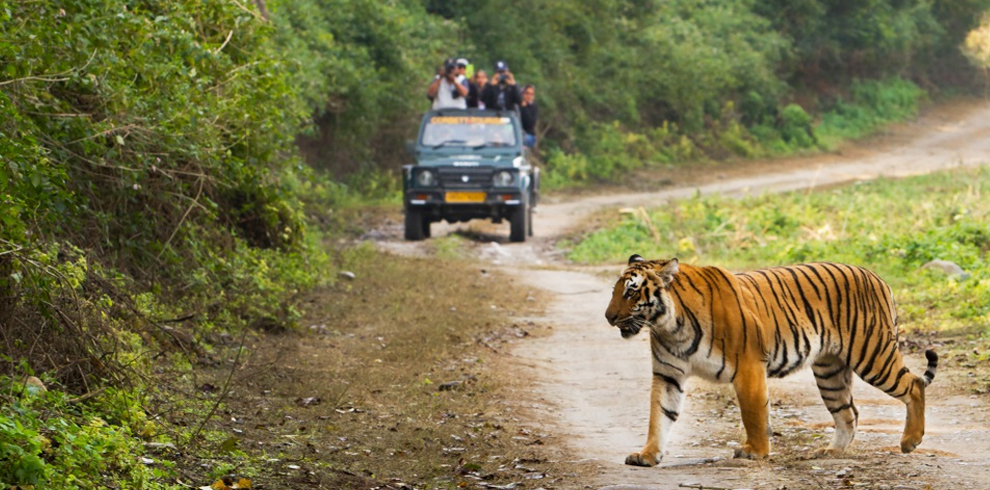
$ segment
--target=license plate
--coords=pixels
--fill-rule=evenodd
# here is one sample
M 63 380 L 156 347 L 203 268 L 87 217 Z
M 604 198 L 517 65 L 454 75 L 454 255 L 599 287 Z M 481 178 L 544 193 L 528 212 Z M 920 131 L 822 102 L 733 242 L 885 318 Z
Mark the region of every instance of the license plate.
M 485 202 L 486 196 L 486 192 L 447 192 L 445 198 L 446 202 L 451 203 L 481 203 Z

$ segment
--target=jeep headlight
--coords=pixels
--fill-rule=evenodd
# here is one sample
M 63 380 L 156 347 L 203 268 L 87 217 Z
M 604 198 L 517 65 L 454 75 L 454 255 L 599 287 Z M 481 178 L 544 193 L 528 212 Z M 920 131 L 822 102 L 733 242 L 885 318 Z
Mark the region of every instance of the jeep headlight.
M 429 170 L 421 170 L 415 174 L 415 181 L 419 186 L 426 187 L 430 187 L 436 185 L 436 178 L 433 172 Z
M 512 185 L 514 181 L 514 174 L 508 171 L 502 170 L 503 171 L 496 172 L 493 178 L 493 184 L 497 187 L 506 187 Z

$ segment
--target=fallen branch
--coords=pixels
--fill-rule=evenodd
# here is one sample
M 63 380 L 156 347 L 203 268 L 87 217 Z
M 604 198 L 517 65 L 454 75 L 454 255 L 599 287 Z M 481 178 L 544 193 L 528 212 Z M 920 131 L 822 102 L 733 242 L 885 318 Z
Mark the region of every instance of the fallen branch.
M 0 82 L 0 86 L 1 86 L 28 81 L 40 81 L 52 83 L 70 80 L 71 79 L 63 76 L 71 73 L 74 71 L 83 71 L 89 66 L 97 54 L 98 50 L 94 50 L 89 59 L 81 68 L 71 68 L 67 70 L 49 75 L 33 76 L 28 76 L 4 81 Z
M 218 54 L 219 52 L 223 50 L 230 40 L 234 31 L 232 30 L 231 30 L 226 37 L 226 38 L 222 44 L 215 50 L 214 49 L 214 54 Z
M 222 390 L 216 401 L 210 411 L 191 436 L 189 440 L 190 443 L 194 442 L 204 428 L 206 424 L 216 413 L 220 405 L 226 398 L 229 392 L 230 383 L 234 372 L 239 362 L 240 357 L 243 351 L 244 342 L 248 329 L 244 327 L 242 334 L 237 354 L 226 379 Z
M 77 404 L 87 400 L 94 397 L 98 396 L 104 392 L 106 388 L 102 386 L 101 388 L 72 399 L 67 401 L 71 404 Z
M 201 196 L 203 189 L 203 179 L 199 179 L 199 186 L 197 194 L 193 201 L 187 209 L 167 240 L 166 241 L 161 250 L 156 257 L 156 261 L 160 260 L 161 256 L 168 247 L 169 249 L 170 243 L 194 207 L 199 204 L 198 201 Z
M 689 483 L 689 484 L 682 483 L 678 486 L 684 488 L 689 488 L 701 490 L 732 490 L 732 489 L 724 487 L 708 486 L 700 484 Z
M 267 21 L 267 18 L 253 11 L 242 4 L 236 0 L 233 0 L 233 3 L 242 10 L 254 17 L 258 20 L 263 21 Z

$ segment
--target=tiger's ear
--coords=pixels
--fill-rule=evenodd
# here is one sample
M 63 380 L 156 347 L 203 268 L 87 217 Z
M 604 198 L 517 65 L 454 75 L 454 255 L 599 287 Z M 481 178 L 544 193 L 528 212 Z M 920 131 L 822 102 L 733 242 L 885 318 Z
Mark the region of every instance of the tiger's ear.
M 634 263 L 641 262 L 645 262 L 646 260 L 641 256 L 637 254 L 633 254 L 629 259 L 628 261 L 628 265 L 633 265 Z
M 663 284 L 663 287 L 668 287 L 673 281 L 674 277 L 679 271 L 679 262 L 677 258 L 672 258 L 663 265 L 657 272 Z

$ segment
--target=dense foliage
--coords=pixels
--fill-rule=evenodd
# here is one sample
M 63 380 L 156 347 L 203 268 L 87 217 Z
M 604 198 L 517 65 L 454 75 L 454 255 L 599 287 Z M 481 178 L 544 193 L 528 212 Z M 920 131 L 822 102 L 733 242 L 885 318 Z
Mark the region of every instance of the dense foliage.
M 672 203 L 669 207 L 627 215 L 617 226 L 590 234 L 571 249 L 569 257 L 580 262 L 624 261 L 633 252 L 653 258 L 676 256 L 689 263 L 712 264 L 744 269 L 822 260 L 858 264 L 874 269 L 893 285 L 903 321 L 925 329 L 974 326 L 985 332 L 990 324 L 990 304 L 985 300 L 990 292 L 990 267 L 986 258 L 990 250 L 990 205 L 984 195 L 990 184 L 990 169 L 980 168 L 895 180 L 880 180 L 823 192 L 754 196 L 738 200 L 717 196 L 701 196 Z M 948 277 L 938 270 L 921 269 L 927 262 L 938 259 L 956 262 L 966 273 L 966 279 Z
M 154 283 L 158 291 L 178 288 L 183 296 L 233 302 L 216 308 L 252 319 L 249 310 L 257 305 L 224 296 L 223 290 L 254 289 L 240 277 L 268 270 L 270 261 L 291 261 L 304 246 L 304 226 L 296 196 L 282 182 L 298 163 L 292 139 L 304 122 L 302 104 L 271 41 L 273 29 L 237 6 L 210 2 L 169 3 L 81 0 L 50 5 L 46 2 L 20 2 L 4 6 L 3 38 L 27 41 L 0 43 L 3 71 L 0 128 L 0 191 L 3 198 L 0 267 L 5 270 L 0 285 L 13 290 L 13 297 L 58 289 L 44 278 L 72 275 L 60 264 L 74 264 L 81 269 L 78 281 L 62 281 L 63 292 L 92 296 L 93 286 L 87 282 L 95 264 L 108 267 L 106 294 L 131 287 L 121 277 Z M 49 299 L 44 314 L 52 314 L 58 303 Z
M 988 0 L 958 2 L 873 0 L 853 3 L 833 0 L 774 1 L 734 0 L 727 1 L 543 0 L 521 3 L 456 0 L 409 1 L 372 7 L 358 1 L 302 0 L 281 5 L 296 27 L 305 24 L 306 39 L 319 37 L 325 44 L 292 45 L 290 52 L 303 64 L 298 75 L 306 81 L 321 80 L 320 98 L 310 105 L 319 119 L 320 135 L 305 139 L 312 161 L 341 175 L 358 168 L 394 169 L 407 158 L 399 150 L 402 140 L 412 134 L 416 114 L 426 108 L 425 87 L 437 63 L 447 56 L 465 56 L 479 69 L 489 69 L 496 60 L 506 60 L 521 83 L 536 83 L 541 113 L 541 146 L 551 175 L 558 181 L 614 179 L 630 166 L 785 153 L 813 149 L 820 145 L 813 134 L 823 112 L 843 113 L 858 95 L 854 81 L 867 86 L 883 80 L 882 92 L 904 93 L 900 86 L 908 82 L 928 92 L 980 83 L 978 73 L 970 67 L 958 48 L 990 4 Z M 383 131 L 362 135 L 368 124 L 379 124 Z M 835 142 L 826 134 L 824 146 Z M 296 12 L 310 13 L 302 20 Z
M 96 408 L 78 404 L 64 393 L 14 385 L 5 380 L 0 389 L 0 446 L 0 488 L 54 488 L 70 490 L 86 490 L 95 488 L 148 489 L 168 488 L 156 481 L 165 473 L 160 469 L 153 469 L 134 455 L 143 453 L 141 439 L 155 433 L 155 424 L 147 420 L 138 400 L 125 392 L 109 389 L 105 396 L 106 402 Z
M 130 429 L 123 419 L 141 414 L 141 403 L 130 403 L 123 418 L 107 420 L 108 385 L 126 396 L 141 387 L 154 358 L 168 359 L 172 352 L 202 353 L 210 332 L 291 324 L 298 316 L 294 303 L 297 291 L 322 281 L 328 258 L 311 243 L 299 202 L 300 175 L 306 175 L 293 140 L 307 122 L 306 105 L 275 42 L 276 28 L 239 4 L 205 1 L 66 0 L 0 2 L 0 381 L 0 476 L 3 485 L 34 485 L 38 488 L 97 488 L 118 480 L 123 488 L 150 488 L 148 472 L 133 457 L 146 435 Z M 42 405 L 27 403 L 21 381 L 26 374 L 42 374 L 53 395 Z M 65 401 L 67 396 L 103 393 L 93 414 Z
M 293 84 L 299 89 L 303 102 L 318 125 L 299 137 L 300 146 L 311 162 L 324 169 L 332 169 L 340 179 L 356 173 L 359 177 L 348 180 L 368 192 L 379 177 L 372 172 L 387 163 L 400 163 L 405 155 L 405 140 L 415 129 L 421 113 L 428 105 L 424 89 L 439 59 L 451 56 L 457 33 L 452 25 L 428 14 L 414 2 L 376 2 L 364 0 L 324 0 L 284 1 L 269 2 L 275 42 L 288 64 Z

